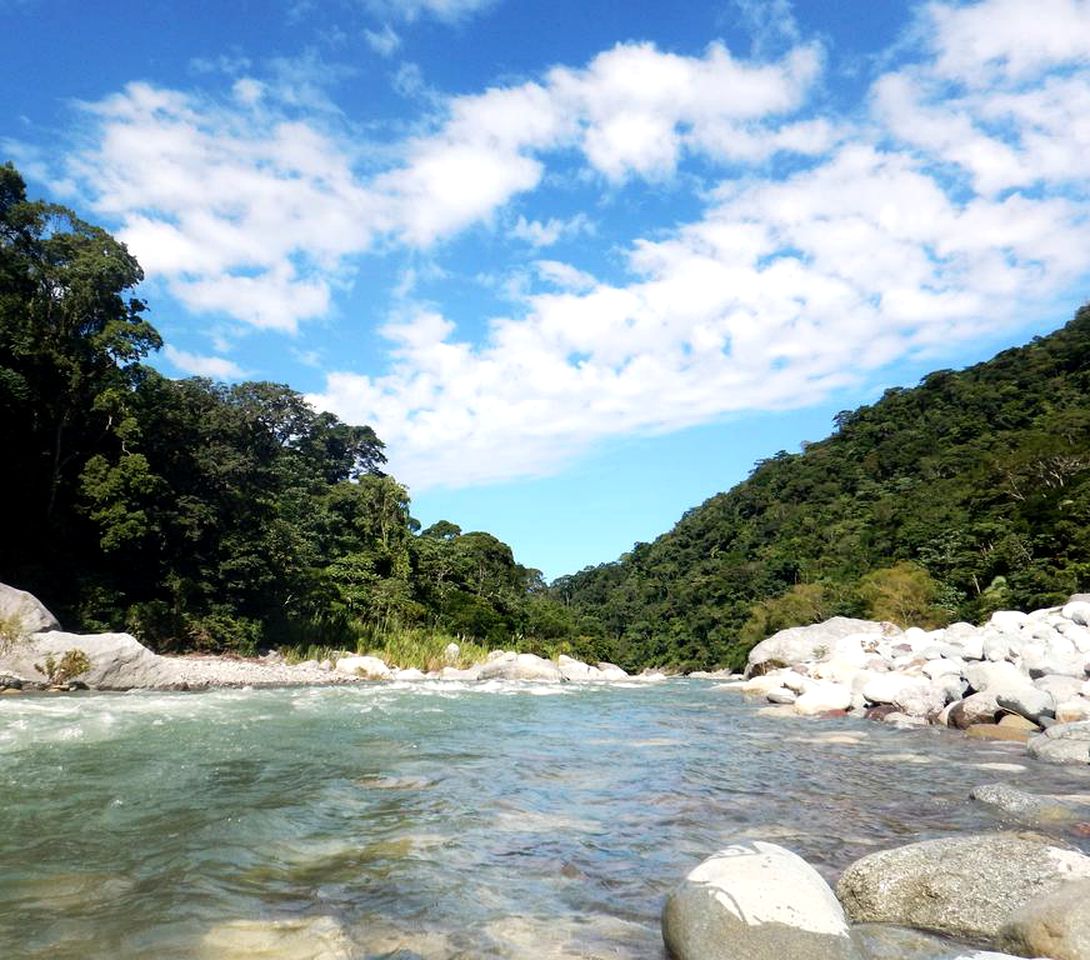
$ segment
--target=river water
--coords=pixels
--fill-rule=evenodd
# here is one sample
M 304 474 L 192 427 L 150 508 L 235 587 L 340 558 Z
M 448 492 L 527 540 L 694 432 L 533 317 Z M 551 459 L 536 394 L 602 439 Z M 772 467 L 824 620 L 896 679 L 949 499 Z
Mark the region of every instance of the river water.
M 658 916 L 667 890 L 702 858 L 738 839 L 768 839 L 797 851 L 833 880 L 848 862 L 875 849 L 962 831 L 996 828 L 996 820 L 966 797 L 975 784 L 1006 781 L 1040 793 L 1090 794 L 1090 771 L 1036 764 L 1014 745 L 974 743 L 941 730 L 899 731 L 868 721 L 771 718 L 705 680 L 602 687 L 428 684 L 181 693 L 0 697 L 0 953 L 8 960 L 155 958 L 172 960 L 357 960 L 361 958 L 662 958 Z

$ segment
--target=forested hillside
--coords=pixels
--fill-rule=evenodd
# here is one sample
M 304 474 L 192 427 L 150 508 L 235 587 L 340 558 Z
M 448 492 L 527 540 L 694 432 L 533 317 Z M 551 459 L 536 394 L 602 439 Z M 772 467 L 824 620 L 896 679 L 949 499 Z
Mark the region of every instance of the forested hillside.
M 509 547 L 488 533 L 463 531 L 447 521 L 419 532 L 405 489 L 383 471 L 383 445 L 369 427 L 346 425 L 330 414 L 314 412 L 291 388 L 271 383 L 218 384 L 204 379 L 170 380 L 141 362 L 162 343 L 133 290 L 143 277 L 139 265 L 120 242 L 58 205 L 29 201 L 17 170 L 0 165 L 0 447 L 3 451 L 4 532 L 0 539 L 0 580 L 36 593 L 72 628 L 129 630 L 157 650 L 232 650 L 247 653 L 272 645 L 376 647 L 411 629 L 531 648 L 572 632 L 565 609 L 549 599 L 539 572 L 516 564 Z
M 620 663 L 741 664 L 750 645 L 776 629 L 844 613 L 934 625 L 955 619 L 977 620 L 998 608 L 1032 609 L 1060 602 L 1075 590 L 1090 588 L 1090 308 L 1084 307 L 1065 328 L 966 370 L 933 372 L 914 389 L 891 389 L 876 404 L 838 415 L 833 435 L 794 454 L 783 452 L 758 464 L 747 480 L 686 513 L 673 530 L 649 544 L 639 544 L 620 560 L 556 580 L 552 592 L 580 618 L 582 631 L 601 634 Z

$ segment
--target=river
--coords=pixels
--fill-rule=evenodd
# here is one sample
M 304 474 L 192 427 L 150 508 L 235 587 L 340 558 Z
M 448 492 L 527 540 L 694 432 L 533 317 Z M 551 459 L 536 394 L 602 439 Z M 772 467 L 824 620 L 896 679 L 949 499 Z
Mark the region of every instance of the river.
M 662 958 L 658 912 L 671 885 L 707 855 L 738 839 L 768 839 L 797 851 L 833 881 L 846 864 L 867 852 L 930 837 L 997 827 L 992 815 L 966 798 L 975 784 L 1006 781 L 1036 792 L 1090 793 L 1090 771 L 1037 764 L 1014 745 L 973 742 L 939 729 L 901 731 L 866 721 L 771 718 L 705 680 L 595 687 L 436 683 L 237 691 L 0 697 L 0 949 L 7 960 L 123 960 L 153 956 L 162 960 L 334 960 L 492 958 Z

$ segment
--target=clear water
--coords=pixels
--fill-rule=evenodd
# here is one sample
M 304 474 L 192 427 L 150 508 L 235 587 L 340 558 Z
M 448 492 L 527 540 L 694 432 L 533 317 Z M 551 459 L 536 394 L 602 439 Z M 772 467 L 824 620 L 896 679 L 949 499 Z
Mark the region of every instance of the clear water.
M 1016 745 L 972 743 L 942 730 L 898 731 L 867 721 L 772 719 L 706 681 L 596 688 L 434 685 L 0 698 L 0 952 L 8 960 L 91 958 L 342 960 L 361 958 L 661 958 L 659 911 L 669 888 L 701 859 L 731 841 L 765 838 L 796 850 L 832 880 L 848 862 L 872 850 L 938 835 L 996 827 L 996 820 L 966 798 L 974 784 L 1004 780 L 1035 791 L 1074 794 L 1090 791 L 1090 771 L 1035 764 Z

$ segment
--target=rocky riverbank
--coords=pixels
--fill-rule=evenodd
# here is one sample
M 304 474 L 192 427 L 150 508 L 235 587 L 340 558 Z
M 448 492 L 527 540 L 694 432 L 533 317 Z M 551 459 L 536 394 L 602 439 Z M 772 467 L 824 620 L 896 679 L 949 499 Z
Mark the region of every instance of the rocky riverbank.
M 717 852 L 693 869 L 668 896 L 662 916 L 663 939 L 673 960 L 814 960 L 1008 960 L 1014 956 L 1067 960 L 1090 960 L 1090 857 L 1043 834 L 1002 832 L 928 840 L 870 854 L 847 866 L 833 890 L 813 867 L 785 847 L 762 841 L 735 844 Z
M 153 652 L 125 633 L 77 634 L 62 631 L 55 617 L 31 594 L 0 584 L 0 622 L 5 626 L 0 641 L 0 693 L 47 689 L 85 689 L 108 690 L 153 689 L 195 690 L 218 687 L 321 686 L 382 681 L 452 680 L 461 681 L 516 680 L 547 682 L 606 683 L 633 679 L 621 667 L 608 663 L 589 664 L 561 655 L 556 662 L 530 654 L 494 650 L 485 661 L 463 668 L 455 666 L 460 652 L 453 643 L 446 652 L 447 666 L 427 672 L 416 669 L 399 669 L 374 656 L 345 655 L 332 659 L 291 664 L 275 652 L 259 658 L 190 655 L 166 657 Z M 663 674 L 647 673 L 638 678 L 645 681 L 663 678 Z
M 1090 759 L 1090 594 L 1073 595 L 1064 606 L 1027 612 L 998 611 L 980 628 L 964 623 L 932 631 L 840 617 L 816 625 L 786 629 L 759 643 L 749 654 L 746 677 L 721 684 L 722 688 L 765 700 L 781 712 L 805 716 L 856 715 L 904 726 L 932 724 L 963 730 L 968 737 L 1024 743 L 1029 754 L 1048 761 L 1086 765 Z

